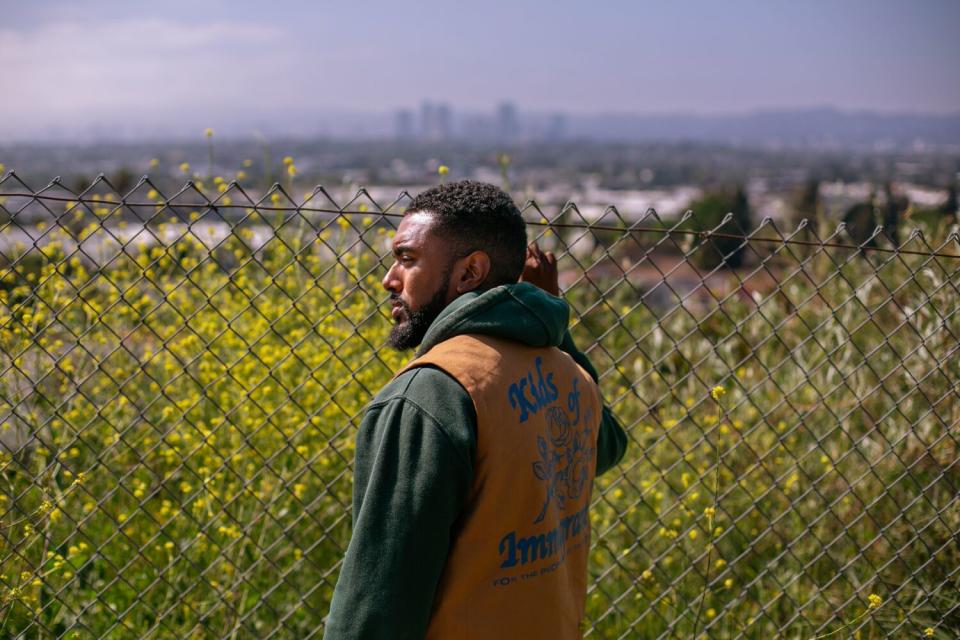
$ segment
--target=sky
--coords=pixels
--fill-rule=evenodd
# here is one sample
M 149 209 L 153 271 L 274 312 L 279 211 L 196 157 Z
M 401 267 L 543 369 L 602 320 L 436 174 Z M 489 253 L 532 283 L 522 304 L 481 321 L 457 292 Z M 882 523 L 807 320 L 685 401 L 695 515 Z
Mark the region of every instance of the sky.
M 387 114 L 399 107 L 415 108 L 423 99 L 449 102 L 454 109 L 487 110 L 507 99 L 525 111 L 712 114 L 830 106 L 846 110 L 935 113 L 960 113 L 960 3 L 955 0 L 712 0 L 571 2 L 566 0 L 462 2 L 297 2 L 88 0 L 0 0 L 0 80 L 5 87 L 0 105 L 0 142 L 56 132 L 103 131 L 165 132 L 199 126 L 252 127 L 265 121 L 309 122 L 318 113 Z

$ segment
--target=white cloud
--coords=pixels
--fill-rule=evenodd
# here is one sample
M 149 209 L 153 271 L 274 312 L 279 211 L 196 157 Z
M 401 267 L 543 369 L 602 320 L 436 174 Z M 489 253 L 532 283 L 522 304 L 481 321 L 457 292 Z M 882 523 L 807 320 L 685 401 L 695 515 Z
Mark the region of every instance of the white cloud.
M 268 104 L 258 80 L 271 78 L 277 69 L 290 68 L 294 57 L 280 30 L 271 26 L 229 23 L 197 24 L 159 19 L 141 19 L 98 23 L 53 23 L 31 30 L 0 29 L 0 76 L 5 86 L 5 98 L 0 104 L 0 135 L 22 137 L 26 131 L 54 126 L 75 127 L 79 123 L 103 123 L 119 119 L 123 125 L 145 126 L 166 114 L 219 109 L 226 105 L 242 105 L 248 108 Z

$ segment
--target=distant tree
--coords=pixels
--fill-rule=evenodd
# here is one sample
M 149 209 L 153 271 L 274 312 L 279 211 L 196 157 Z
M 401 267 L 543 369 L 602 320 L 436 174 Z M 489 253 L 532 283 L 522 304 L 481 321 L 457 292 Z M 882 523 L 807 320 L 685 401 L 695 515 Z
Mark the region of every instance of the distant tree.
M 739 236 L 748 234 L 752 230 L 751 215 L 747 195 L 741 186 L 734 190 L 719 191 L 706 194 L 690 206 L 693 215 L 688 228 L 699 231 L 708 231 Z M 705 269 L 711 269 L 722 264 L 734 268 L 742 266 L 745 242 L 737 238 L 712 235 L 707 239 L 696 236 L 694 247 L 703 244 L 692 256 L 697 265 Z M 717 228 L 728 213 L 734 214 L 729 222 Z
M 954 223 L 960 221 L 960 213 L 958 213 L 958 195 L 956 185 L 955 183 L 949 186 L 948 189 L 947 199 L 941 207 L 941 212 L 946 216 L 952 217 Z
M 900 242 L 899 231 L 902 218 L 909 205 L 908 200 L 902 196 L 898 196 L 894 193 L 891 182 L 887 182 L 884 187 L 885 199 L 885 204 L 882 210 L 882 222 L 884 229 L 884 234 L 894 246 L 899 246 Z
M 126 167 L 120 167 L 110 178 L 111 183 L 120 195 L 124 195 L 135 185 L 136 179 L 132 171 Z
M 808 224 L 812 231 L 817 231 L 819 228 L 820 216 L 820 197 L 819 193 L 820 185 L 819 181 L 812 179 L 805 182 L 797 191 L 794 197 L 792 205 L 792 214 L 790 218 L 790 222 L 794 228 L 798 226 L 803 219 L 808 220 Z
M 69 182 L 67 186 L 76 193 L 80 193 L 90 187 L 94 180 L 94 179 L 86 175 L 78 174 L 73 177 Z
M 855 204 L 846 211 L 843 218 L 847 232 L 852 240 L 857 244 L 867 247 L 876 247 L 876 239 L 871 237 L 877 225 L 877 219 L 873 195 L 869 201 Z
M 794 191 L 791 201 L 791 209 L 789 217 L 789 228 L 785 230 L 785 235 L 790 235 L 794 229 L 798 229 L 802 221 L 806 220 L 807 224 L 804 231 L 794 236 L 796 239 L 813 241 L 820 237 L 823 220 L 823 211 L 820 193 L 820 179 L 812 178 L 807 180 Z M 808 257 L 816 253 L 815 245 L 797 246 L 792 250 Z

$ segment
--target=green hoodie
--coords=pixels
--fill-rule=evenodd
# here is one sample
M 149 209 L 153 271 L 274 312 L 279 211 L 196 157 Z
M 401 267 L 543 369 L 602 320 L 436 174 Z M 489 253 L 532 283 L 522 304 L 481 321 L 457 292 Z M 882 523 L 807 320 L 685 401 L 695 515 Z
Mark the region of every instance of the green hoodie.
M 456 525 L 471 487 L 476 449 L 476 413 L 469 395 L 451 376 L 435 368 L 422 367 L 408 371 L 388 383 L 368 405 L 357 436 L 353 504 L 353 532 L 337 582 L 324 637 L 331 640 L 424 638 L 437 586 Z M 520 283 L 462 295 L 444 309 L 430 327 L 416 355 L 420 356 L 436 344 L 459 334 L 477 334 L 510 339 L 531 346 L 556 346 L 570 354 L 596 381 L 598 375 L 586 356 L 576 349 L 568 331 L 569 308 L 566 302 L 529 284 Z M 605 471 L 620 461 L 626 446 L 626 433 L 606 406 L 597 443 L 597 474 Z

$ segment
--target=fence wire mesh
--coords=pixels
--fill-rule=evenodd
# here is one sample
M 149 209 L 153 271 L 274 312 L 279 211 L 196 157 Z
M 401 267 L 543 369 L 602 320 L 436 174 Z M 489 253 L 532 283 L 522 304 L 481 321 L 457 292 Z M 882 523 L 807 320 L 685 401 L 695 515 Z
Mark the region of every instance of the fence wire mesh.
M 321 187 L 301 201 L 279 186 L 259 195 L 226 183 L 212 200 L 193 183 L 167 196 L 147 178 L 123 195 L 102 177 L 78 194 L 56 180 L 37 191 L 12 172 L 0 178 L 0 592 L 0 636 L 74 638 L 319 637 L 349 534 L 353 443 L 363 406 L 407 357 L 384 348 L 390 321 L 380 280 L 391 259 L 387 243 L 409 196 L 380 204 L 364 190 L 340 202 Z M 722 226 L 703 231 L 690 216 L 668 221 L 651 211 L 629 222 L 613 207 L 587 220 L 572 203 L 551 213 L 531 201 L 524 207 L 532 240 L 558 253 L 563 293 L 573 308 L 573 337 L 599 368 L 604 395 L 629 432 L 630 446 L 621 465 L 597 481 L 591 513 L 593 529 L 585 635 L 598 638 L 921 637 L 955 638 L 960 632 L 960 528 L 958 428 L 960 421 L 960 264 L 956 226 L 934 235 L 914 231 L 899 247 L 886 242 L 879 227 L 868 242 L 852 242 L 843 226 L 783 230 L 768 219 L 752 230 Z

